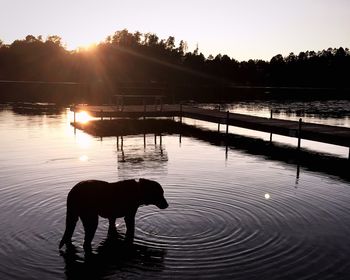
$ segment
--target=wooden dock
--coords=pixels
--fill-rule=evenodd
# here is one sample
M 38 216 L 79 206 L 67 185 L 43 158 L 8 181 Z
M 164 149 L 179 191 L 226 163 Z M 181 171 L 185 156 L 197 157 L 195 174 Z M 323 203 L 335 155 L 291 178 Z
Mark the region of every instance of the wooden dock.
M 300 147 L 300 140 L 303 139 L 342 146 L 350 147 L 350 128 L 302 122 L 269 118 L 259 117 L 227 112 L 216 110 L 204 109 L 186 105 L 178 105 L 159 104 L 157 105 L 143 105 L 121 106 L 112 105 L 98 106 L 79 105 L 71 107 L 71 111 L 75 113 L 84 111 L 93 117 L 102 119 L 121 118 L 137 118 L 160 117 L 180 117 L 188 118 L 220 124 L 226 124 L 227 127 L 226 132 L 228 131 L 228 126 L 234 126 L 274 134 L 298 138 Z

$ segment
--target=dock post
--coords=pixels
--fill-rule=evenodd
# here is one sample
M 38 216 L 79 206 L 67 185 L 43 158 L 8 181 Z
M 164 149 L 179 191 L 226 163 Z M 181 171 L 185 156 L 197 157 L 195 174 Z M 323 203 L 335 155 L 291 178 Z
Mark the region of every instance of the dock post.
M 225 155 L 226 160 L 227 160 L 228 154 L 228 147 L 229 141 L 228 137 L 229 127 L 229 111 L 227 111 L 226 114 L 226 140 Z
M 229 128 L 229 111 L 227 111 L 226 114 L 226 136 L 228 136 Z
M 143 98 L 144 112 L 143 120 L 144 119 L 145 121 L 146 117 L 146 105 L 145 98 Z
M 74 108 L 74 125 L 76 122 L 76 113 Z
M 144 150 L 146 147 L 146 135 L 144 132 L 143 136 L 144 146 Z
M 302 122 L 302 118 L 300 118 L 299 121 L 298 136 L 298 150 L 300 150 L 301 142 L 301 136 Z
M 274 118 L 273 117 L 273 111 L 271 108 L 270 113 L 270 119 Z M 270 134 L 270 144 L 272 141 L 272 131 Z
M 182 111 L 183 113 L 182 103 L 180 103 L 180 122 L 182 125 Z
M 119 136 L 117 136 L 117 142 L 116 143 L 117 147 L 117 151 L 119 151 Z
M 101 117 L 100 115 L 101 120 L 102 122 L 103 118 L 103 110 L 100 110 Z
M 220 131 L 220 121 L 219 119 L 218 126 L 218 134 Z M 219 113 L 221 108 L 220 107 L 220 103 L 218 106 L 218 109 Z
M 157 141 L 156 132 L 154 135 L 154 144 L 157 145 Z

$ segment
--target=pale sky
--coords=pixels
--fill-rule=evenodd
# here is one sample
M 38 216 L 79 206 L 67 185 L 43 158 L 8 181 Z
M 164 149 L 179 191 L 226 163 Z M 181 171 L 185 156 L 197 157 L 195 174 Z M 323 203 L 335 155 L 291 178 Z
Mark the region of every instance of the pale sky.
M 177 42 L 182 39 L 188 42 L 190 52 L 198 45 L 200 50 L 205 56 L 221 54 L 226 54 L 238 60 L 257 59 L 270 60 L 272 56 L 280 53 L 285 56 L 292 52 L 297 53 L 301 51 L 312 50 L 318 51 L 330 47 L 350 47 L 350 0 L 176 0 L 170 1 L 162 0 L 16 0 L 0 0 L 0 39 L 6 43 L 11 43 L 16 39 L 22 39 L 29 34 L 37 36 L 60 35 L 69 49 L 101 41 L 118 30 L 126 28 L 131 32 L 139 31 L 143 33 L 151 32 L 157 34 L 160 38 L 165 39 L 169 36 L 174 36 Z

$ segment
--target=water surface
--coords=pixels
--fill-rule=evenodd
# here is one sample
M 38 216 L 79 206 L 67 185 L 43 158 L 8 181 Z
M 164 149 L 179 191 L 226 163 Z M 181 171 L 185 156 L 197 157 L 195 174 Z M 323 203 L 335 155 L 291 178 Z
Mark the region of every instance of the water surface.
M 69 125 L 69 114 L 65 111 L 57 115 L 19 115 L 6 108 L 0 111 L 0 145 L 1 149 L 0 166 L 0 230 L 2 240 L 0 244 L 0 279 L 114 279 L 345 279 L 350 278 L 350 184 L 334 176 L 302 169 L 297 170 L 296 166 L 254 155 L 230 148 L 226 157 L 225 148 L 191 138 L 174 135 L 156 136 L 147 134 L 145 146 L 143 135 L 123 137 L 123 146 L 117 137 L 94 138 L 80 131 L 76 131 Z M 77 252 L 58 251 L 58 243 L 64 230 L 66 196 L 71 187 L 81 180 L 94 179 L 112 181 L 142 177 L 157 180 L 163 185 L 170 208 L 160 211 L 155 206 L 141 207 L 137 214 L 134 246 L 127 246 L 121 241 L 126 229 L 122 219 L 116 221 L 121 239 L 106 239 L 108 223 L 101 218 L 93 244 L 95 257 L 86 260 L 82 249 L 83 231 L 80 222 L 73 237 Z

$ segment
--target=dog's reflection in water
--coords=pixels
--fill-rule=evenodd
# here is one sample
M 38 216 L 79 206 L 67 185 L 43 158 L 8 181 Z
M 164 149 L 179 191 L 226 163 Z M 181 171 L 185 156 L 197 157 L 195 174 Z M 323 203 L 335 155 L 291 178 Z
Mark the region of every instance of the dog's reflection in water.
M 156 277 L 157 273 L 163 270 L 163 262 L 166 251 L 160 248 L 152 248 L 148 246 L 127 242 L 117 231 L 110 230 L 106 239 L 100 243 L 95 252 L 85 252 L 85 256 L 77 247 L 72 244 L 68 246 L 66 250 L 60 252 L 65 261 L 65 272 L 67 279 L 104 279 L 109 276 L 118 275 L 122 278 L 132 278 L 136 275 L 147 273 Z

